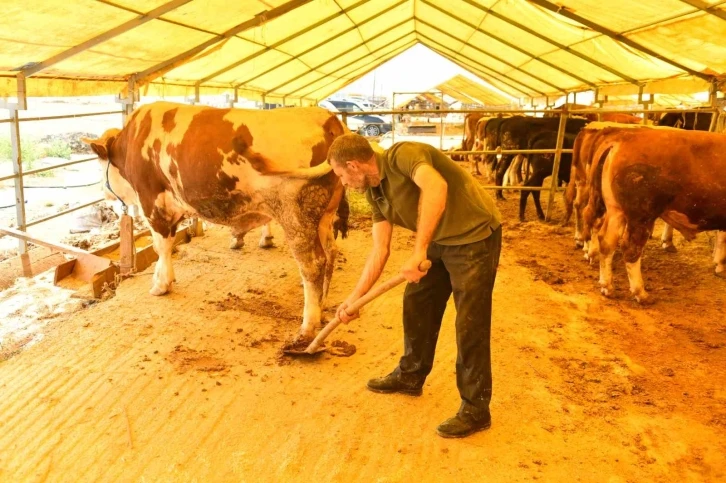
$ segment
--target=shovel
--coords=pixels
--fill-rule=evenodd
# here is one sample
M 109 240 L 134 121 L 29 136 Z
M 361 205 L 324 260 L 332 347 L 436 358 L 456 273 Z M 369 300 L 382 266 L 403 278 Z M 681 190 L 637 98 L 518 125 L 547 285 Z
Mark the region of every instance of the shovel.
M 356 313 L 364 306 L 371 301 L 405 281 L 404 275 L 398 274 L 385 282 L 374 287 L 347 308 L 346 313 Z M 284 353 L 294 355 L 313 355 L 325 351 L 326 347 L 322 346 L 323 342 L 335 328 L 339 326 L 342 321 L 336 316 L 331 322 L 326 325 L 304 351 L 291 347 L 283 350 Z M 419 266 L 420 272 L 426 272 L 431 268 L 432 264 L 431 260 L 424 260 Z

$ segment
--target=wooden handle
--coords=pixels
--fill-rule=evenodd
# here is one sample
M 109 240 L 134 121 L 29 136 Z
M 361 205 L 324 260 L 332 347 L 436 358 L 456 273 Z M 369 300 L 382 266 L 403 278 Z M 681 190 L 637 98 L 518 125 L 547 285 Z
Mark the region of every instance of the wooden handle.
M 345 312 L 349 315 L 358 312 L 361 308 L 374 299 L 406 280 L 403 275 L 399 274 L 384 282 L 374 287 L 348 307 Z M 336 317 L 320 331 L 320 332 L 306 349 L 305 352 L 310 353 L 314 353 L 319 347 L 325 339 L 342 321 Z M 419 270 L 426 273 L 431 267 L 433 263 L 429 260 L 424 260 L 419 266 Z

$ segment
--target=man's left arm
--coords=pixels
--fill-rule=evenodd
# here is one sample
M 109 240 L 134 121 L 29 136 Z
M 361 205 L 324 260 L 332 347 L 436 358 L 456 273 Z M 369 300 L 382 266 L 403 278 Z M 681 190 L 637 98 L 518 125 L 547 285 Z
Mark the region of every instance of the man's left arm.
M 418 269 L 420 263 L 427 259 L 427 251 L 446 206 L 447 192 L 448 186 L 444 179 L 433 166 L 427 163 L 423 163 L 417 166 L 412 177 L 413 181 L 421 190 L 419 199 L 417 229 L 414 252 L 407 262 L 403 265 L 401 272 L 409 282 L 417 283 L 426 274 Z

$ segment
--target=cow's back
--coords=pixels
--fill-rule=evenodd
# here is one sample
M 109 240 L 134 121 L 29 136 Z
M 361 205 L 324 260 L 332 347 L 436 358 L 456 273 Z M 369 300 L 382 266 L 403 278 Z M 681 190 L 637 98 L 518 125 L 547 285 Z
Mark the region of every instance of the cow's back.
M 606 163 L 603 173 L 603 190 L 608 183 L 608 189 L 623 208 L 631 216 L 660 216 L 679 231 L 686 232 L 698 230 L 726 229 L 726 142 L 726 135 L 697 131 L 643 129 L 639 130 L 620 130 L 608 138 L 613 150 Z
M 159 102 L 139 107 L 128 120 L 121 137 L 126 153 L 122 173 L 135 188 L 143 205 L 153 203 L 161 193 L 168 192 L 184 206 L 192 209 L 208 219 L 224 223 L 249 210 L 257 210 L 273 196 L 276 188 L 283 180 L 278 176 L 265 176 L 271 173 L 316 165 L 325 161 L 330 144 L 346 130 L 335 115 L 322 108 L 287 108 L 272 110 L 223 109 Z M 333 177 L 326 177 L 324 184 L 334 184 Z M 293 181 L 302 186 L 303 181 Z

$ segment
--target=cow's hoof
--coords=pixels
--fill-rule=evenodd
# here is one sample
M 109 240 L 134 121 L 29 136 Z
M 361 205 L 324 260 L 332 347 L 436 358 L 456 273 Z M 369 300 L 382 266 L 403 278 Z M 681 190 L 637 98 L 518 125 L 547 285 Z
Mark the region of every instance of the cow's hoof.
M 662 247 L 665 252 L 672 253 L 677 253 L 677 248 L 671 243 L 662 243 Z
M 272 248 L 276 245 L 272 242 L 273 236 L 268 236 L 270 237 L 265 237 L 261 239 L 258 246 L 263 249 L 267 249 Z
M 721 268 L 720 271 L 718 267 L 715 272 L 714 271 L 715 276 L 726 280 L 726 268 Z
M 170 284 L 168 284 L 156 283 L 149 292 L 151 295 L 156 296 L 160 296 L 165 294 L 169 292 L 171 287 Z
M 583 248 L 584 246 L 584 241 L 582 240 L 577 240 L 576 238 L 575 242 L 575 246 L 578 248 Z
M 230 241 L 229 248 L 233 250 L 238 250 L 244 247 L 244 239 L 241 239 L 233 237 Z
M 652 305 L 654 302 L 654 298 L 650 296 L 647 292 L 644 291 L 639 294 L 634 294 L 634 297 L 637 302 L 641 305 Z
M 612 297 L 614 293 L 613 287 L 611 286 L 602 286 L 600 290 L 602 295 L 608 298 Z

